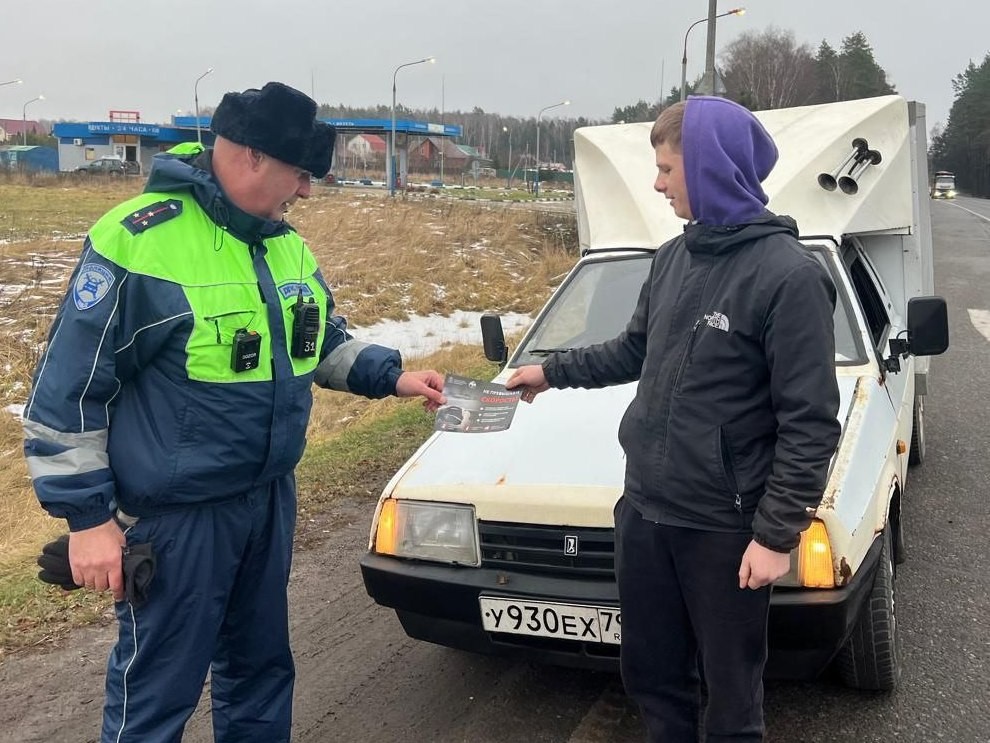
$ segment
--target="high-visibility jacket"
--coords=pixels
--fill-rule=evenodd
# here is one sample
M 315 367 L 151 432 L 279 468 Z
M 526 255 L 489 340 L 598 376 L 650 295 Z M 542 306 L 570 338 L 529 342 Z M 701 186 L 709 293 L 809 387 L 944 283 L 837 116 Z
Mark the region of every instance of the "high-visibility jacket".
M 311 386 L 318 368 L 320 385 L 372 397 L 392 395 L 402 366 L 398 351 L 356 341 L 347 333 L 344 319 L 333 315 L 333 299 L 306 244 L 290 226 L 249 216 L 226 200 L 209 171 L 208 153 L 192 164 L 171 156 L 157 157 L 146 192 L 110 210 L 91 229 L 50 333 L 47 350 L 38 365 L 24 417 L 27 462 L 40 503 L 54 516 L 66 518 L 72 531 L 107 522 L 114 506 L 135 517 L 231 498 L 290 473 L 302 455 L 312 399 Z M 300 302 L 315 302 L 321 317 L 313 356 L 292 356 L 293 306 Z M 246 356 L 246 370 L 235 371 L 234 355 Z

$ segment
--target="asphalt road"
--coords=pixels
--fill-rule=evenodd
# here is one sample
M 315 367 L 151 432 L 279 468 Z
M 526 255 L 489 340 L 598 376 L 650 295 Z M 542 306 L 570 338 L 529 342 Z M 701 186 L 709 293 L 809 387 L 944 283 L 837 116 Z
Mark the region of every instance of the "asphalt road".
M 936 258 L 936 291 L 946 297 L 950 308 L 951 351 L 933 361 L 932 384 L 927 404 L 928 459 L 912 472 L 907 484 L 904 512 L 908 559 L 897 571 L 897 603 L 904 667 L 901 685 L 890 695 L 850 691 L 828 677 L 813 683 L 770 683 L 766 694 L 768 741 L 854 743 L 877 741 L 980 743 L 990 742 L 990 560 L 986 554 L 990 465 L 986 453 L 990 440 L 984 424 L 990 415 L 990 336 L 979 332 L 983 312 L 990 319 L 990 201 L 964 198 L 932 204 Z M 615 677 L 476 657 L 407 640 L 390 614 L 371 607 L 366 613 L 378 638 L 362 657 L 372 671 L 349 702 L 298 730 L 299 740 L 454 741 L 576 743 L 642 741 L 641 725 Z M 298 712 L 319 708 L 327 699 L 302 693 Z
M 981 743 L 990 741 L 990 561 L 987 550 L 990 465 L 986 424 L 990 411 L 990 201 L 960 198 L 932 204 L 936 255 L 936 291 L 948 299 L 952 348 L 934 361 L 927 405 L 928 460 L 913 470 L 905 492 L 904 511 L 908 561 L 897 569 L 897 608 L 904 663 L 903 683 L 891 694 L 850 692 L 828 677 L 813 683 L 770 683 L 766 694 L 768 740 L 772 743 L 822 742 Z M 307 525 L 311 534 L 321 534 L 319 545 L 298 553 L 291 585 L 294 645 L 298 671 L 294 740 L 298 743 L 434 743 L 623 743 L 642 740 L 641 726 L 616 677 L 475 656 L 407 639 L 391 612 L 377 606 L 366 596 L 356 562 L 366 546 L 373 502 L 342 501 L 327 520 Z M 93 628 L 75 633 L 61 650 L 20 654 L 0 665 L 0 741 L 81 743 L 95 740 L 99 722 L 103 664 L 113 629 Z M 205 703 L 192 719 L 185 740 L 194 743 L 211 740 Z

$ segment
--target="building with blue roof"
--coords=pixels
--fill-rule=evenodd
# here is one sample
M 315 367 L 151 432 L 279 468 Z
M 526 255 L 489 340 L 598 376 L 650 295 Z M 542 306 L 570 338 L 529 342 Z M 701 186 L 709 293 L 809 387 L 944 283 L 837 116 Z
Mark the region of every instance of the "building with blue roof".
M 212 146 L 215 138 L 210 130 L 211 117 L 173 116 L 169 124 L 143 123 L 136 112 L 110 111 L 110 121 L 68 122 L 54 124 L 52 134 L 58 139 L 58 169 L 62 171 L 74 171 L 92 161 L 108 156 L 139 163 L 143 174 L 149 172 L 154 156 L 182 142 L 194 142 L 200 138 L 205 145 Z M 407 152 L 411 138 L 426 137 L 459 137 L 462 132 L 461 126 L 398 119 L 395 123 L 396 141 L 395 149 L 399 160 L 399 171 L 405 183 Z M 391 138 L 392 124 L 391 119 L 357 119 L 325 118 L 321 119 L 336 127 L 339 138 L 348 134 L 373 133 L 383 137 L 387 141 Z

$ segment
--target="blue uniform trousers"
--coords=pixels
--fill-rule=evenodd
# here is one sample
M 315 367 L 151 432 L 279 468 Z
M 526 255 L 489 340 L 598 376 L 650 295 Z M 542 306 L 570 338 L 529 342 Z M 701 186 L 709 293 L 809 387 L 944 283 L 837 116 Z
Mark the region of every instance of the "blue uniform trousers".
M 763 740 L 764 732 L 762 676 L 767 654 L 767 633 L 770 587 L 755 590 L 738 588 L 738 571 L 742 556 L 752 538 L 750 534 L 722 533 L 661 525 L 644 519 L 626 498 L 621 498 L 615 508 L 616 542 L 616 571 L 622 615 L 621 669 L 624 686 L 641 711 L 651 743 L 696 743 L 699 739 L 702 674 L 709 697 L 704 717 L 704 740 L 709 743 L 729 741 L 755 743 Z
M 102 743 L 174 743 L 181 740 L 185 723 L 198 704 L 207 674 L 210 670 L 214 736 L 217 743 L 279 743 L 290 741 L 294 665 L 289 645 L 287 596 L 296 508 L 294 479 L 291 475 L 231 500 L 143 518 L 126 530 L 127 544 L 152 543 L 157 562 L 148 602 L 139 609 L 124 601 L 116 604 L 120 635 L 108 661 Z

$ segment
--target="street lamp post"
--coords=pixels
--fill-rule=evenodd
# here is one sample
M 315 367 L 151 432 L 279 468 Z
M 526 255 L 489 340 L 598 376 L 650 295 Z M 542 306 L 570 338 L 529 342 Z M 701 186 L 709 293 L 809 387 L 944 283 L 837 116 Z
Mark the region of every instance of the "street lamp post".
M 20 79 L 16 79 L 7 81 L 3 82 L 0 82 L 0 86 L 8 85 L 13 84 L 21 84 L 23 81 Z
M 512 164 L 511 130 L 508 126 L 503 126 L 503 132 L 507 133 L 508 137 L 508 144 L 507 183 L 506 187 L 507 189 L 511 188 Z
M 536 133 L 536 164 L 535 183 L 534 190 L 535 196 L 539 197 L 540 173 L 540 126 L 543 112 L 558 107 L 570 105 L 570 100 L 565 100 L 558 103 L 547 106 L 541 109 L 538 114 Z
M 196 122 L 197 142 L 202 145 L 198 98 L 198 84 L 203 78 L 212 73 L 214 68 L 210 67 L 196 79 L 194 87 L 194 98 Z
M 431 56 L 415 61 L 401 64 L 396 67 L 393 73 L 391 116 L 391 133 L 389 145 L 389 159 L 387 171 L 388 181 L 388 191 L 390 196 L 394 195 L 396 187 L 396 173 L 395 150 L 396 128 L 396 77 L 399 70 L 405 67 L 426 63 L 435 63 L 435 58 Z
M 680 101 L 686 101 L 686 81 L 687 59 L 686 52 L 689 33 L 698 24 L 711 21 L 718 18 L 730 15 L 741 15 L 745 13 L 745 7 L 738 7 L 720 14 L 716 14 L 710 17 L 706 17 L 698 20 L 689 25 L 685 34 L 682 61 L 682 71 L 680 93 Z M 712 48 L 714 47 L 714 40 L 710 39 Z M 714 30 L 714 24 L 713 22 L 710 29 Z
M 40 95 L 24 103 L 22 111 L 22 144 L 26 146 L 27 142 L 26 114 L 27 106 L 36 101 L 44 100 L 44 95 Z

